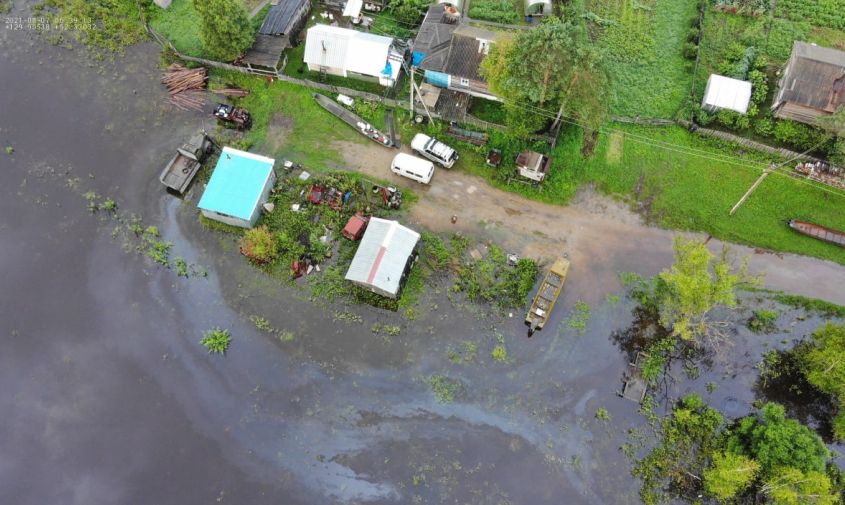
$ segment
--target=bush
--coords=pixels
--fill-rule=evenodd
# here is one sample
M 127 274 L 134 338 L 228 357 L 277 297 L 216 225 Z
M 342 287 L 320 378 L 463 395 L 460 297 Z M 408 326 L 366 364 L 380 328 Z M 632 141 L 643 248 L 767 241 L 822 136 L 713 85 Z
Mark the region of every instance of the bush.
M 683 47 L 683 56 L 688 59 L 692 60 L 696 59 L 698 52 L 698 45 L 693 42 L 686 42 Z
M 752 317 L 747 321 L 747 327 L 755 333 L 769 333 L 775 330 L 776 328 L 775 324 L 779 315 L 778 311 L 764 309 L 754 310 Z
M 259 264 L 265 264 L 270 263 L 275 260 L 278 255 L 278 243 L 273 235 L 266 226 L 262 226 L 246 231 L 240 242 L 240 251 L 253 262 Z
M 231 336 L 229 331 L 216 327 L 205 333 L 200 343 L 207 348 L 209 353 L 225 354 L 230 346 L 231 340 Z
M 789 120 L 778 120 L 775 125 L 773 133 L 776 139 L 781 142 L 802 150 L 815 149 L 820 149 L 826 137 L 825 133 L 821 131 L 804 124 Z
M 774 132 L 774 122 L 771 117 L 763 117 L 754 122 L 754 131 L 758 134 L 762 136 L 772 136 Z

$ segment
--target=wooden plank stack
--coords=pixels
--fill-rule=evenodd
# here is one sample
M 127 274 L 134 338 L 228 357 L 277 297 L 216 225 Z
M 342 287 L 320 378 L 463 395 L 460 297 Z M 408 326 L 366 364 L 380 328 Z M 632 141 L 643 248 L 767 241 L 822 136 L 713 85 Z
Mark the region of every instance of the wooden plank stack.
M 225 88 L 219 89 L 210 90 L 214 93 L 232 97 L 243 97 L 248 95 L 249 91 L 244 89 L 236 88 Z
M 207 69 L 203 67 L 193 69 L 189 69 L 174 63 L 169 66 L 162 78 L 162 81 L 168 89 L 170 96 L 169 102 L 176 107 L 182 110 L 193 110 L 202 111 L 206 98 L 205 90 L 208 78 Z

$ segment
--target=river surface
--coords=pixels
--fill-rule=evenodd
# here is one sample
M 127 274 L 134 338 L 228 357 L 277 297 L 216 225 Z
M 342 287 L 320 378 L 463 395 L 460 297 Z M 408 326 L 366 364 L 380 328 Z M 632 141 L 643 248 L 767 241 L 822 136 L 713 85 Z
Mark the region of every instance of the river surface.
M 482 309 L 447 296 L 448 278 L 422 297 L 416 321 L 368 307 L 310 302 L 304 290 L 280 285 L 244 262 L 232 237 L 201 228 L 191 198 L 184 202 L 163 192 L 156 175 L 182 140 L 202 127 L 202 115 L 169 111 L 159 82 L 158 51 L 151 44 L 133 48 L 115 62 L 96 63 L 79 51 L 49 46 L 28 32 L 0 31 L 0 147 L 14 146 L 13 155 L 0 152 L 0 370 L 0 502 L 19 505 L 151 503 L 316 504 L 339 503 L 638 504 L 629 462 L 620 450 L 629 428 L 645 429 L 635 404 L 616 396 L 630 354 L 617 335 L 632 323 L 631 304 L 624 300 L 594 304 L 588 330 L 579 333 L 562 321 L 568 311 L 559 309 L 548 328 L 528 341 L 518 316 L 490 317 Z M 755 399 L 753 366 L 762 351 L 809 332 L 819 321 L 784 313 L 781 334 L 763 337 L 738 329 L 736 352 L 720 358 L 712 370 L 675 386 L 672 396 L 696 390 L 734 416 L 746 413 Z M 177 254 L 209 274 L 182 278 L 136 253 L 113 216 L 88 211 L 82 194 L 91 190 L 115 200 L 121 213 L 140 215 L 145 225 L 158 226 Z M 203 331 L 215 326 L 231 329 L 234 341 L 226 357 L 210 355 L 198 343 Z M 459 384 L 453 402 L 439 403 L 427 380 L 433 375 L 445 375 Z M 293 337 L 281 340 L 256 328 L 248 318 L 258 314 Z M 489 353 L 502 341 L 509 351 L 507 363 L 493 362 Z M 399 335 L 374 334 L 374 323 L 401 326 Z M 561 302 L 568 310 L 579 296 L 567 292 Z M 608 410 L 610 421 L 595 418 L 599 407 Z

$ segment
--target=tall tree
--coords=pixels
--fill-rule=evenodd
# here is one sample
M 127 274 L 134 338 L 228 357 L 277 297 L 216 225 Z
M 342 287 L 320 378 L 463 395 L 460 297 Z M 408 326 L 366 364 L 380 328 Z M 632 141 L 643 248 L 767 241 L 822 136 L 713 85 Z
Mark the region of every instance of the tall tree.
M 748 280 L 744 262 L 737 272 L 733 270 L 728 257 L 728 252 L 725 248 L 718 258 L 711 254 L 704 243 L 677 236 L 673 244 L 675 259 L 671 268 L 659 274 L 654 291 L 655 304 L 659 314 L 661 324 L 683 340 L 705 341 L 715 346 L 722 342 L 722 336 L 709 317 L 711 311 L 718 306 L 732 307 L 736 305 L 736 288 L 739 283 Z
M 818 127 L 827 132 L 835 138 L 833 149 L 829 154 L 832 162 L 839 165 L 845 165 L 845 105 L 839 107 L 837 111 L 828 116 L 824 116 L 819 118 L 816 123 Z
M 816 330 L 807 346 L 799 349 L 799 361 L 801 370 L 811 384 L 821 391 L 834 397 L 838 403 L 839 412 L 833 422 L 834 434 L 839 440 L 845 440 L 845 324 L 836 325 L 829 322 Z
M 836 505 L 842 503 L 833 490 L 829 477 L 824 473 L 813 471 L 805 473 L 795 468 L 781 467 L 773 476 L 768 479 L 762 489 L 763 493 L 768 497 L 767 502 L 773 505 Z
M 254 35 L 247 14 L 240 0 L 193 0 L 194 7 L 201 19 L 200 34 L 205 49 L 212 57 L 225 61 L 230 61 L 235 59 L 243 53 L 253 43 Z
M 713 455 L 712 467 L 705 470 L 703 474 L 704 488 L 707 494 L 722 502 L 729 501 L 748 489 L 756 478 L 760 468 L 760 464 L 746 456 L 725 452 L 720 452 Z
M 489 56 L 482 64 L 482 71 L 492 91 L 503 99 L 510 115 L 524 115 L 534 118 L 518 120 L 521 125 L 530 125 L 550 119 L 549 110 L 557 110 L 556 121 L 568 115 L 584 126 L 585 138 L 592 135 L 606 119 L 608 113 L 609 75 L 605 66 L 603 57 L 595 45 L 590 43 L 586 29 L 576 16 L 567 21 L 553 16 L 547 16 L 536 29 L 522 31 L 510 42 L 494 45 Z

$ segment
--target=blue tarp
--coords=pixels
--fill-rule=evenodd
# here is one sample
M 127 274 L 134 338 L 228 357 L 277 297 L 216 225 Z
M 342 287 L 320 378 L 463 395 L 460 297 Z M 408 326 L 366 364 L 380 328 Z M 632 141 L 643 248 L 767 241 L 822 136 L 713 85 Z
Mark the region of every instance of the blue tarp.
M 423 52 L 415 51 L 412 54 L 412 65 L 415 66 L 419 66 L 423 59 L 424 59 L 425 55 Z
M 392 66 L 390 62 L 391 61 L 388 61 L 382 73 L 388 77 L 392 75 Z

